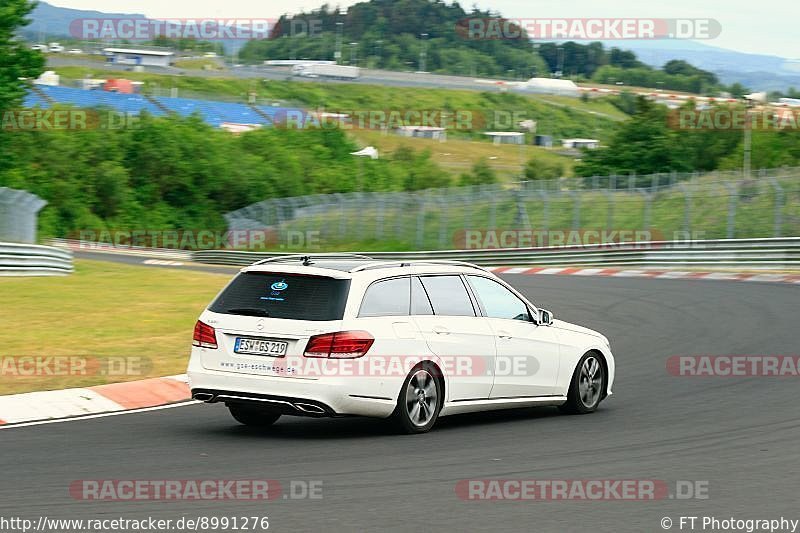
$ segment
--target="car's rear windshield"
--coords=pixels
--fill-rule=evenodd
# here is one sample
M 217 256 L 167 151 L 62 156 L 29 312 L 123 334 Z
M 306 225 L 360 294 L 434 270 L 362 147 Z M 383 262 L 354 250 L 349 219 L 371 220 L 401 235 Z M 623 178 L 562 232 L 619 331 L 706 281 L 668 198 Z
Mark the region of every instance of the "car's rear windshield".
M 342 320 L 350 283 L 349 280 L 291 274 L 283 274 L 252 272 L 245 272 L 238 275 L 209 307 L 210 311 L 217 313 L 285 319 L 317 321 Z

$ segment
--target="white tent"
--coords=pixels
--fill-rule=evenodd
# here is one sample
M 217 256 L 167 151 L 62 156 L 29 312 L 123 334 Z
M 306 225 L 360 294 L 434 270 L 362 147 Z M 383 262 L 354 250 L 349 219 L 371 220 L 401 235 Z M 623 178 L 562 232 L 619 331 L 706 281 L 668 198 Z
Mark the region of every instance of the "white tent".
M 514 90 L 518 91 L 572 96 L 579 96 L 579 87 L 571 80 L 548 78 L 530 78 L 527 82 L 515 86 Z
M 374 160 L 379 158 L 379 152 L 375 147 L 369 146 L 357 152 L 350 153 L 352 155 L 362 157 L 368 157 Z

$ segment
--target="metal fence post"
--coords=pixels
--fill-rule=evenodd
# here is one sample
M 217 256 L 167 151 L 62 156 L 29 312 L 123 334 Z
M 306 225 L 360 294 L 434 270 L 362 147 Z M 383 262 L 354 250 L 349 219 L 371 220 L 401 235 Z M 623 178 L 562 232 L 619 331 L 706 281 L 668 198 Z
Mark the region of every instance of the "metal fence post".
M 376 224 L 376 230 L 375 237 L 378 241 L 382 240 L 384 231 L 384 224 L 386 201 L 386 196 L 382 194 L 378 196 L 378 208 Z
M 513 190 L 514 199 L 516 207 L 516 214 L 514 222 L 516 229 L 520 227 L 526 229 L 530 229 L 531 225 L 527 210 L 525 201 L 527 196 L 526 191 L 521 187 L 518 189 Z
M 496 229 L 496 219 L 497 199 L 497 195 L 493 194 L 489 191 L 490 199 L 490 207 L 489 214 L 488 229 L 492 230 Z
M 573 212 L 572 229 L 577 231 L 580 227 L 581 205 L 581 198 L 578 192 L 573 190 L 568 191 L 568 193 L 573 199 Z
M 723 182 L 729 194 L 728 203 L 727 228 L 726 234 L 728 239 L 734 238 L 735 232 L 735 220 L 738 197 L 738 184 L 732 184 L 727 182 Z
M 345 242 L 345 238 L 347 237 L 347 212 L 345 208 L 345 195 L 340 193 L 336 195 L 336 200 L 339 205 L 339 242 Z
M 549 195 L 547 191 L 543 190 L 539 190 L 538 193 L 541 198 L 543 203 L 542 220 L 542 229 L 546 234 L 549 230 Z
M 439 205 L 439 245 L 440 249 L 445 249 L 447 245 L 447 229 L 449 225 L 449 206 L 447 202 L 447 195 L 445 191 L 439 195 L 438 201 Z
M 686 234 L 686 238 L 689 239 L 691 234 L 691 215 L 692 197 L 691 192 L 688 186 L 684 183 L 678 183 L 677 185 L 679 189 L 683 192 L 685 201 L 684 213 L 683 222 L 683 230 Z
M 408 193 L 402 192 L 396 194 L 395 211 L 395 235 L 397 240 L 402 241 L 405 237 L 406 231 L 405 220 L 404 216 L 408 205 Z
M 649 230 L 651 226 L 651 213 L 652 207 L 653 193 L 649 192 L 645 189 L 641 189 L 641 193 L 645 200 L 643 215 L 643 225 L 642 229 Z
M 781 237 L 782 229 L 782 211 L 785 201 L 785 197 L 783 189 L 775 176 L 769 176 L 768 178 L 770 183 L 774 189 L 775 193 L 774 202 L 774 237 Z
M 367 194 L 360 192 L 355 192 L 354 194 L 353 200 L 355 204 L 355 217 L 357 221 L 357 239 L 360 241 L 364 239 L 366 232 L 366 223 L 365 216 L 368 211 L 366 208 L 367 204 L 365 201 Z
M 423 194 L 419 194 L 418 203 L 417 219 L 416 232 L 416 249 L 423 249 L 424 245 L 424 237 L 425 215 L 425 206 L 426 200 Z
M 476 202 L 477 204 L 477 196 L 472 188 L 469 188 L 461 197 L 463 204 L 463 215 L 464 213 L 463 221 L 464 229 L 468 230 L 472 229 L 472 219 Z
M 612 174 L 609 179 L 609 187 L 605 190 L 607 198 L 607 229 L 610 230 L 614 227 L 615 194 L 616 185 L 616 181 L 617 177 L 616 174 Z

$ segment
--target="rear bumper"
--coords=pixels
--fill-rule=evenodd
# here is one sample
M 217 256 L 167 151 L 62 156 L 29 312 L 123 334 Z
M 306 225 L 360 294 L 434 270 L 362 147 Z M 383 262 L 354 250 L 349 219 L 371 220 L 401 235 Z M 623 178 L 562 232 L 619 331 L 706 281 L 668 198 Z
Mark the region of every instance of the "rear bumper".
M 316 417 L 359 416 L 386 418 L 392 414 L 396 405 L 396 397 L 391 397 L 384 392 L 385 388 L 372 386 L 357 379 L 353 382 L 353 378 L 337 379 L 322 379 L 316 380 L 250 375 L 204 369 L 198 365 L 190 364 L 188 375 L 193 398 L 209 403 L 246 403 L 274 409 L 285 414 Z M 399 383 L 395 390 L 401 389 Z
M 337 413 L 328 405 L 315 400 L 236 391 L 205 389 L 192 389 L 192 398 L 207 403 L 228 403 L 247 404 L 267 408 L 284 414 L 314 417 L 325 417 L 344 416 Z

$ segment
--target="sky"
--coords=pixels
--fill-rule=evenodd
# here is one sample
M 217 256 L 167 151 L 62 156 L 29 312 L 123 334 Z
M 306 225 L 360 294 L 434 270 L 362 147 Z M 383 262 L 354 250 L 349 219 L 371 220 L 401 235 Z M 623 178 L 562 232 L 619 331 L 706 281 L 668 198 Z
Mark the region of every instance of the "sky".
M 800 13 L 800 3 L 796 0 L 772 0 L 766 4 L 748 0 L 674 0 L 658 3 L 627 0 L 462 0 L 461 4 L 468 10 L 475 3 L 482 9 L 497 11 L 510 18 L 592 18 L 596 17 L 714 19 L 720 23 L 723 32 L 717 37 L 703 42 L 710 45 L 745 52 L 774 55 L 791 58 L 800 58 L 800 34 L 797 30 L 797 17 Z M 346 6 L 357 2 L 353 0 L 269 0 L 263 1 L 241 0 L 45 0 L 52 4 L 62 7 L 110 12 L 141 13 L 152 18 L 235 18 L 276 18 L 283 14 L 311 10 L 323 4 Z

